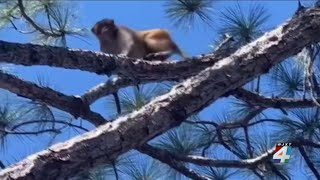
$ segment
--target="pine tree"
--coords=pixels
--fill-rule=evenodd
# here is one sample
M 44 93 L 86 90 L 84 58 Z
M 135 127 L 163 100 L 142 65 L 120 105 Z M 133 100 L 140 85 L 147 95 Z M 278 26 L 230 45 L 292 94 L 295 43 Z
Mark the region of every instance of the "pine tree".
M 18 42 L 8 42 L 5 37 L 0 37 L 0 138 L 1 142 L 0 179 L 115 179 L 144 180 L 167 179 L 295 179 L 296 177 L 308 179 L 320 179 L 320 160 L 318 155 L 320 148 L 320 119 L 319 54 L 320 10 L 316 3 L 303 7 L 299 0 L 299 6 L 290 19 L 276 27 L 270 27 L 269 21 L 273 16 L 263 3 L 229 2 L 206 0 L 174 0 L 157 2 L 163 9 L 164 19 L 169 20 L 176 31 L 189 34 L 196 28 L 215 34 L 207 54 L 194 56 L 191 61 L 147 62 L 138 59 L 133 64 L 131 59 L 126 57 L 99 53 L 97 49 L 73 49 L 72 43 L 74 39 L 80 40 L 90 47 L 90 28 L 81 26 L 78 5 L 82 2 L 50 0 L 0 0 L 0 30 L 29 39 Z M 69 87 L 56 87 L 54 77 L 49 69 L 55 69 L 55 72 L 71 72 L 78 69 L 77 83 L 85 84 L 86 89 L 75 89 L 73 81 Z M 272 160 L 276 143 L 292 143 L 292 153 L 289 163 L 279 164 Z M 112 93 L 118 91 L 123 112 L 118 116 Z M 124 72 L 130 67 L 130 76 L 108 77 L 106 75 Z M 38 75 L 33 79 L 22 73 L 21 69 Z M 82 81 L 81 77 L 92 77 L 92 82 Z M 17 148 L 23 148 L 25 154 L 19 154 Z M 70 95 L 71 90 L 81 95 Z M 113 3 L 103 2 L 107 7 Z M 135 88 L 138 82 L 141 89 Z M 306 172 L 299 172 L 300 168 Z

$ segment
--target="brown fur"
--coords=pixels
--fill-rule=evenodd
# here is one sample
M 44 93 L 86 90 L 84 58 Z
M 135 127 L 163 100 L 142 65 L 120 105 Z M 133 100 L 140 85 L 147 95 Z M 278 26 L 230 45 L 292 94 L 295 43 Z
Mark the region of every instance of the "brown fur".
M 93 28 L 92 27 L 92 32 L 96 35 L 100 42 L 100 47 L 102 52 L 113 54 L 123 54 L 129 57 L 138 58 L 143 58 L 149 60 L 155 59 L 158 60 L 165 60 L 171 56 L 172 54 L 176 53 L 185 58 L 186 57 L 172 39 L 168 31 L 164 29 L 153 29 L 142 31 L 136 31 L 126 27 L 122 26 L 115 25 L 113 19 L 104 19 L 97 22 Z

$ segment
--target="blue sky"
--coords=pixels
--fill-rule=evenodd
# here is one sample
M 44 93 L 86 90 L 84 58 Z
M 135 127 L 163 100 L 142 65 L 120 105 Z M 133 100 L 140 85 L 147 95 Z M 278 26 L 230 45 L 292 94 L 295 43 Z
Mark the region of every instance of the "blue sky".
M 215 29 L 202 28 L 186 31 L 177 28 L 172 25 L 169 19 L 165 17 L 163 5 L 164 1 L 76 1 L 75 11 L 77 12 L 79 18 L 76 24 L 78 27 L 90 29 L 95 22 L 103 18 L 111 18 L 115 19 L 116 23 L 128 26 L 134 29 L 139 30 L 154 28 L 164 28 L 169 29 L 174 39 L 185 52 L 190 55 L 198 55 L 210 51 L 209 45 L 212 43 L 216 36 Z M 32 67 L 14 66 L 13 72 L 22 78 L 31 81 L 35 81 L 37 74 L 46 77 L 55 88 L 67 94 L 82 94 L 90 88 L 100 83 L 105 81 L 107 77 L 94 75 L 96 74 L 72 70 L 67 70 L 56 68 L 42 67 Z M 261 1 L 267 8 L 271 16 L 266 28 L 271 29 L 283 22 L 292 16 L 297 7 L 297 1 Z M 30 138 L 30 140 L 25 140 L 24 143 L 18 143 L 14 141 L 8 143 L 7 152 L 0 154 L 0 159 L 6 162 L 11 162 L 17 160 L 42 149 L 45 145 L 39 141 L 39 138 Z M 69 47 L 99 51 L 99 47 L 98 42 L 91 33 L 89 36 L 85 38 L 88 43 L 86 43 L 81 40 L 73 38 L 69 38 L 67 42 Z M 7 41 L 25 43 L 30 42 L 30 36 L 17 33 L 13 29 L 7 28 L 0 31 L 0 39 Z M 218 112 L 224 109 L 225 103 L 214 103 L 202 113 L 203 118 L 207 119 L 212 117 L 212 112 Z M 226 6 L 234 5 L 235 1 L 218 1 L 216 4 L 215 13 L 217 17 L 220 11 Z M 104 115 L 107 115 L 105 100 L 101 100 L 92 106 L 95 111 L 103 112 Z M 246 6 L 253 1 L 238 1 L 242 4 Z M 69 134 L 65 134 L 61 139 L 66 139 L 73 135 L 73 133 Z M 219 26 L 218 17 L 213 26 Z

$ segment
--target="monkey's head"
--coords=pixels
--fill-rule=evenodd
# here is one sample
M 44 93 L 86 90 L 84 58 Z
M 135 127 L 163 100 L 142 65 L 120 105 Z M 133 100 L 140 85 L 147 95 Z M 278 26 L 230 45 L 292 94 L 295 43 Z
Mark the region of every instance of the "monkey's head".
M 115 37 L 118 30 L 117 26 L 115 24 L 113 19 L 108 19 L 106 18 L 99 21 L 93 26 L 91 30 L 93 34 L 94 34 L 100 39 L 106 39 L 113 38 Z

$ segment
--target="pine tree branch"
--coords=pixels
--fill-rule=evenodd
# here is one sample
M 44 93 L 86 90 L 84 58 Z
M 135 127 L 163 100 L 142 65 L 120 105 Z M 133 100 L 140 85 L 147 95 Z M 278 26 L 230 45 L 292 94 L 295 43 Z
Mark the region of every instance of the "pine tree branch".
M 100 84 L 90 89 L 85 93 L 81 96 L 81 100 L 82 98 L 86 103 L 91 104 L 103 97 L 111 94 L 118 91 L 119 89 L 130 86 L 134 86 L 138 84 L 138 83 L 131 79 L 123 77 L 117 77 L 119 78 L 108 79 L 108 81 L 104 83 L 100 83 Z
M 302 140 L 298 140 L 298 144 L 296 146 L 294 141 L 293 144 L 293 145 L 297 147 L 299 145 L 303 146 L 307 146 L 320 149 L 320 142 L 313 142 L 307 139 L 300 139 Z
M 69 49 L 61 47 L 45 46 L 30 44 L 13 43 L 0 40 L 0 62 L 4 62 L 14 64 L 27 66 L 42 65 L 70 69 L 74 69 L 91 72 L 98 74 L 110 75 L 115 72 L 123 77 L 134 79 L 139 81 L 139 83 L 144 83 L 154 81 L 179 80 L 184 79 L 196 74 L 220 60 L 229 54 L 222 55 L 218 53 L 198 56 L 189 61 L 163 62 L 156 61 L 156 62 L 140 60 L 118 55 L 113 55 L 97 52 L 85 50 Z
M 235 168 L 247 168 L 251 169 L 252 168 L 257 167 L 258 164 L 265 163 L 274 154 L 275 148 L 271 148 L 266 152 L 254 158 L 243 160 L 219 160 L 208 158 L 202 156 L 190 155 L 186 156 L 182 156 L 178 154 L 173 154 L 168 151 L 167 151 L 160 149 L 157 152 L 157 148 L 144 145 L 143 145 L 145 149 L 148 148 L 153 149 L 154 153 L 162 153 L 166 152 L 168 157 L 174 158 L 178 160 L 195 164 L 202 166 L 222 167 Z M 292 146 L 295 147 L 299 147 L 299 151 L 301 146 L 302 148 L 304 143 L 303 141 L 306 141 L 303 139 L 301 140 L 297 140 L 292 142 Z M 310 142 L 311 147 L 313 147 L 313 144 L 317 144 L 319 143 L 314 143 Z M 319 145 L 315 146 L 319 148 L 320 148 Z
M 34 22 L 32 18 L 26 14 L 25 9 L 23 4 L 23 0 L 18 0 L 18 5 L 20 12 L 23 17 L 24 18 L 25 18 L 27 22 L 31 24 L 32 27 L 41 33 L 47 36 L 56 37 L 61 37 L 62 35 L 63 34 L 59 34 L 47 31 L 42 28 L 38 25 L 36 24 L 38 23 Z
M 249 153 L 249 157 L 252 158 L 253 158 L 253 150 L 250 142 L 250 138 L 248 132 L 248 128 L 249 127 L 245 126 L 243 128 L 245 136 L 245 140 L 247 145 L 247 152 Z
M 299 108 L 314 107 L 317 105 L 312 101 L 314 100 L 302 99 L 287 98 L 269 97 L 265 97 L 260 95 L 241 88 L 231 93 L 231 94 L 237 98 L 242 100 L 253 106 L 258 106 L 266 108 Z M 320 98 L 316 100 L 320 101 Z
M 111 94 L 118 91 L 121 88 L 129 86 L 134 86 L 138 85 L 138 82 L 135 81 L 131 78 L 119 77 L 114 79 L 110 79 L 106 82 L 100 84 L 94 87 L 84 94 L 82 95 L 82 99 L 84 99 L 88 104 L 92 104 L 93 103 L 97 100 L 103 97 Z M 213 53 L 214 57 L 213 58 L 212 56 L 210 61 L 215 62 L 219 61 L 218 60 L 228 56 L 231 54 L 231 51 L 226 51 L 225 48 L 233 39 L 232 37 L 226 34 L 226 38 L 219 44 Z M 139 80 L 139 84 L 142 84 L 150 82 L 154 82 L 151 80 L 147 81 L 147 80 L 142 81 L 142 82 Z M 188 63 L 191 61 L 185 61 L 181 63 L 183 63 L 187 62 Z M 199 60 L 200 62 L 203 60 Z
M 59 130 L 55 129 L 47 129 L 35 131 L 13 131 L 4 129 L 0 129 L 1 134 L 2 133 L 14 135 L 37 135 L 45 133 L 62 133 Z
M 137 111 L 100 126 L 96 129 L 85 134 L 71 139 L 63 143 L 57 144 L 44 151 L 34 154 L 16 164 L 11 166 L 0 172 L 0 179 L 30 179 L 34 180 L 43 179 L 62 179 L 75 176 L 100 165 L 105 164 L 116 158 L 120 155 L 148 141 L 170 129 L 177 126 L 184 120 L 191 115 L 200 111 L 226 93 L 238 88 L 242 86 L 256 77 L 265 73 L 272 67 L 287 58 L 299 52 L 303 47 L 320 39 L 318 35 L 320 30 L 320 10 L 316 9 L 310 9 L 288 21 L 279 27 L 263 36 L 255 41 L 241 48 L 230 56 L 219 61 L 213 66 L 207 68 L 196 75 L 189 78 L 177 85 L 168 93 L 158 97 Z M 141 69 L 133 69 L 138 61 L 132 61 L 132 67 L 128 66 L 129 72 L 134 74 L 137 78 L 145 76 L 144 72 L 140 72 Z M 117 68 L 118 72 L 125 72 L 121 63 Z M 2 56 L 3 48 L 0 44 L 0 59 L 6 59 Z M 164 77 L 172 76 L 171 72 L 166 72 L 170 75 Z M 154 74 L 160 74 L 156 70 Z M 38 58 L 30 58 L 34 60 Z
M 290 178 L 285 176 L 285 175 L 280 172 L 275 165 L 270 162 L 267 162 L 267 163 L 270 167 L 272 171 L 273 172 L 280 178 L 283 180 L 290 180 Z
M 5 89 L 19 96 L 27 98 L 36 101 L 42 102 L 46 104 L 54 107 L 61 110 L 69 113 L 76 118 L 81 117 L 96 125 L 101 125 L 107 121 L 99 114 L 90 110 L 90 107 L 84 103 L 83 103 L 82 99 L 77 97 L 64 95 L 63 93 L 58 92 L 46 87 L 41 87 L 33 83 L 20 79 L 17 77 L 0 71 L 0 88 Z
M 73 124 L 72 123 L 61 120 L 32 120 L 30 121 L 24 121 L 20 123 L 16 124 L 10 128 L 11 131 L 15 131 L 17 129 L 22 127 L 23 126 L 33 124 L 46 123 L 50 123 L 61 124 L 71 127 L 83 130 L 83 131 L 88 132 L 89 130 L 81 126 Z
M 261 155 L 251 159 L 241 160 L 219 160 L 208 158 L 207 158 L 200 156 L 195 156 L 191 155 L 184 157 L 176 156 L 176 158 L 182 161 L 191 163 L 196 164 L 202 166 L 222 167 L 235 168 L 248 168 L 250 169 L 255 168 L 260 164 L 265 162 L 272 157 L 273 154 L 275 150 L 275 148 L 272 148 L 265 153 Z
M 146 143 L 146 144 L 143 145 L 137 148 L 137 150 L 154 158 L 157 159 L 163 163 L 167 164 L 168 165 L 172 168 L 189 178 L 197 180 L 210 180 L 210 178 L 203 176 L 192 170 L 186 167 L 184 163 L 176 159 L 175 156 L 168 151 L 166 150 L 157 148 L 150 145 Z
M 319 180 L 320 180 L 320 175 L 319 173 L 310 159 L 307 154 L 303 146 L 298 146 L 300 152 L 306 163 L 310 169 L 313 173 L 315 177 Z

